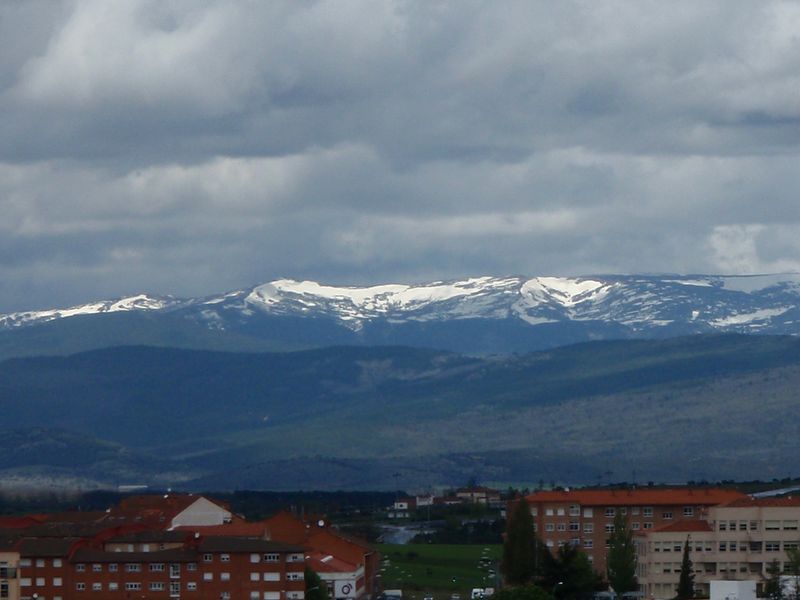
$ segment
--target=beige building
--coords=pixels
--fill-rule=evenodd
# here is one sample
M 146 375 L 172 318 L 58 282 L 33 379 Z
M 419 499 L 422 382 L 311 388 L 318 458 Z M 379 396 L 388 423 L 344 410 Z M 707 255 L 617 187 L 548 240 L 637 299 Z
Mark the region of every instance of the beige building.
M 695 577 L 695 586 L 700 596 L 709 597 L 711 580 L 746 580 L 755 581 L 760 592 L 769 564 L 776 559 L 783 570 L 787 570 L 787 549 L 800 546 L 800 497 L 754 499 L 747 497 L 722 505 L 709 507 L 701 520 L 675 522 L 637 535 L 638 563 L 638 574 L 641 590 L 646 598 L 671 600 L 674 596 L 679 578 L 684 544 L 688 538 Z
M 0 599 L 16 600 L 20 598 L 19 579 L 18 575 L 20 555 L 18 551 L 14 550 L 12 542 L 5 542 L 0 539 Z

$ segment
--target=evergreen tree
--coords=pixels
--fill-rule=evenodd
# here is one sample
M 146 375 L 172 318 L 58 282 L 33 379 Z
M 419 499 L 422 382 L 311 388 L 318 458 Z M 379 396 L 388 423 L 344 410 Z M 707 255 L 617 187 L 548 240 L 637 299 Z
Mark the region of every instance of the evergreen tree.
M 786 552 L 788 560 L 786 571 L 788 575 L 792 576 L 794 580 L 794 591 L 791 596 L 792 600 L 800 600 L 800 549 L 796 548 L 788 548 Z
M 614 531 L 609 539 L 609 549 L 607 557 L 607 575 L 609 583 L 619 598 L 624 593 L 638 590 L 638 582 L 636 576 L 636 552 L 632 532 L 628 526 L 627 517 L 617 510 L 614 521 Z
M 508 520 L 501 569 L 507 585 L 521 585 L 531 582 L 537 570 L 537 556 L 538 546 L 534 530 L 534 524 L 529 505 L 523 495 L 517 503 Z
M 783 600 L 784 596 L 780 579 L 781 571 L 780 563 L 777 559 L 773 559 L 767 567 L 766 570 L 768 576 L 764 584 L 764 596 L 770 600 Z
M 308 567 L 306 567 L 304 575 L 305 583 L 305 596 L 306 600 L 330 600 L 330 598 L 326 584 L 321 579 L 317 573 Z
M 694 578 L 693 565 L 690 556 L 690 548 L 689 539 L 688 535 L 684 545 L 678 588 L 676 596 L 676 600 L 689 600 L 694 598 Z
M 576 547 L 568 544 L 558 548 L 558 552 L 554 555 L 549 552 L 542 552 L 542 563 L 541 584 L 546 591 L 550 591 L 556 600 L 588 600 L 595 592 L 604 588 L 602 579 L 593 569 L 587 555 Z
M 525 584 L 527 585 L 512 587 L 505 587 L 497 591 L 492 597 L 493 600 L 554 600 L 549 592 L 534 584 Z

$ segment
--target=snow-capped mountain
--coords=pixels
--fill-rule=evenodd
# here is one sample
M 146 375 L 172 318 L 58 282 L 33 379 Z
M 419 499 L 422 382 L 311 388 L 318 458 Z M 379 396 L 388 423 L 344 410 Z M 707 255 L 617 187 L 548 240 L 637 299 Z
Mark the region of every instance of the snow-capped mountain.
M 672 275 L 557 277 L 482 277 L 417 285 L 389 284 L 366 287 L 338 287 L 315 282 L 281 279 L 250 288 L 199 299 L 184 299 L 143 295 L 67 308 L 0 315 L 0 331 L 11 332 L 82 316 L 99 323 L 108 314 L 146 315 L 162 324 L 167 321 L 218 333 L 231 333 L 297 348 L 343 343 L 425 345 L 472 352 L 534 349 L 589 339 L 655 337 L 716 332 L 800 334 L 800 274 L 744 276 L 684 276 Z

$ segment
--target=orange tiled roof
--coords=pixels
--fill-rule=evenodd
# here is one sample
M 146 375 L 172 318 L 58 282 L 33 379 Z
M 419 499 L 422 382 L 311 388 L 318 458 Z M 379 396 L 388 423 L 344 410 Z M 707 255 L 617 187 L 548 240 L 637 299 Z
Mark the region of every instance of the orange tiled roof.
M 725 504 L 725 506 L 734 507 L 793 507 L 800 506 L 800 496 L 769 497 L 765 498 L 754 498 L 746 496 L 741 498 L 735 499 Z
M 529 503 L 540 502 L 573 502 L 586 506 L 662 505 L 711 505 L 726 504 L 742 498 L 748 498 L 744 494 L 735 490 L 716 488 L 688 488 L 658 489 L 645 488 L 626 490 L 590 489 L 579 489 L 567 491 L 539 491 L 525 497 Z
M 703 520 L 682 520 L 664 525 L 649 531 L 653 532 L 708 532 L 713 530 L 709 523 Z

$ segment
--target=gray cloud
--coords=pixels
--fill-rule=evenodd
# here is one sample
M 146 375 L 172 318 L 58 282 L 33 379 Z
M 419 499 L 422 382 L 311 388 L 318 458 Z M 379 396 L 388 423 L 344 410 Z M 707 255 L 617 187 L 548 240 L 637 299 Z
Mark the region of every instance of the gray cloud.
M 77 0 L 63 3 L 11 2 L 0 5 L 0 313 L 144 291 L 183 295 L 212 293 L 280 276 L 313 278 L 338 283 L 421 280 L 488 273 L 573 274 L 596 272 L 741 272 L 800 269 L 800 204 L 796 201 L 800 106 L 800 4 L 779 1 L 657 2 L 415 2 L 411 1 L 183 2 Z

